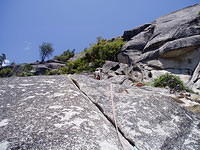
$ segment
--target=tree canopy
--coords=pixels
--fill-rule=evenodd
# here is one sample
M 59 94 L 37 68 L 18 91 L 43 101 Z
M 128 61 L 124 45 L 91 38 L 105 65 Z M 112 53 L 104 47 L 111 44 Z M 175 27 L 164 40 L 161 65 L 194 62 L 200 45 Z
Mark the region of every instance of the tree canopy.
M 54 51 L 54 50 L 51 43 L 43 42 L 45 43 L 41 43 L 43 44 L 39 46 L 40 50 L 40 52 L 41 62 L 45 62 L 43 61 L 50 56 L 51 56 Z

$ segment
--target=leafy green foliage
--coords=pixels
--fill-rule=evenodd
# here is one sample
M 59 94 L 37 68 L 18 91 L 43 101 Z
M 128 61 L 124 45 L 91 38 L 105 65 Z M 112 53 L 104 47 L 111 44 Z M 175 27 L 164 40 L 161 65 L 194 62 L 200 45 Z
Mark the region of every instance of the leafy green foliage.
M 31 69 L 32 71 L 33 69 L 32 65 L 28 64 L 24 64 L 26 65 L 23 65 L 21 70 L 20 73 L 17 74 L 17 76 L 24 77 L 31 76 L 35 75 L 31 72 L 30 73 Z
M 21 77 L 34 76 L 34 74 L 30 72 L 23 72 L 18 75 L 19 76 Z
M 40 50 L 41 63 L 42 61 L 43 63 L 45 59 L 52 55 L 52 54 L 54 50 L 51 43 L 48 43 L 44 42 L 43 44 L 39 46 Z
M 145 82 L 144 84 L 147 86 L 154 86 L 154 83 L 152 82 Z
M 24 72 L 28 72 L 32 70 L 33 68 L 30 64 L 26 64 L 23 66 L 23 70 Z
M 48 75 L 57 75 L 66 74 L 67 72 L 67 68 L 65 67 L 61 67 L 61 68 L 53 70 L 48 71 L 47 74 Z
M 67 62 L 70 58 L 74 56 L 74 54 L 75 50 L 72 50 L 72 51 L 68 49 L 69 50 L 64 51 L 63 54 L 62 54 L 59 56 L 55 56 L 54 59 L 64 62 Z
M 103 38 L 99 38 L 98 37 L 96 45 L 95 43 L 93 46 L 92 44 L 90 48 L 86 50 L 86 55 L 89 60 L 93 60 L 97 59 L 97 60 L 101 59 L 99 60 L 104 60 L 117 61 L 117 54 L 120 52 L 121 48 L 124 44 L 123 40 L 120 38 L 115 39 L 111 40 L 101 39 Z
M 167 73 L 163 75 L 162 75 L 154 80 L 153 86 L 154 85 L 156 87 L 167 87 L 167 85 L 170 89 L 174 89 L 178 88 L 178 90 L 185 90 L 186 88 L 183 83 L 178 76 L 173 75 L 168 73 Z
M 92 44 L 87 50 L 86 48 L 82 54 L 84 54 L 84 57 L 78 59 L 71 62 L 68 62 L 66 66 L 67 66 L 67 73 L 79 73 L 85 71 L 93 71 L 97 68 L 102 66 L 105 62 L 107 60 L 113 61 L 117 61 L 117 55 L 120 51 L 122 46 L 124 45 L 124 41 L 120 38 L 109 40 L 104 39 L 102 38 L 98 38 L 96 44 Z
M 79 73 L 85 71 L 93 71 L 89 64 L 89 62 L 84 58 L 80 58 L 76 60 L 71 62 L 67 63 L 67 68 L 66 66 L 67 70 L 67 73 L 71 74 L 75 73 Z
M 100 67 L 104 64 L 106 60 L 115 61 L 117 61 L 117 55 L 121 49 L 121 48 L 124 44 L 124 42 L 121 38 L 111 39 L 113 40 L 108 40 L 101 38 L 97 38 L 97 42 L 94 44 L 90 45 L 90 47 L 86 49 L 82 52 L 81 57 L 76 59 L 73 61 L 69 61 L 70 58 L 74 56 L 74 54 L 75 50 L 69 50 L 69 49 L 65 51 L 59 56 L 55 56 L 54 60 L 55 59 L 64 62 L 66 62 L 66 66 L 58 69 L 48 71 L 46 74 L 49 75 L 71 74 L 76 73 L 80 73 L 86 71 L 95 71 L 96 68 Z M 13 75 L 24 77 L 28 76 L 32 76 L 36 74 L 32 73 L 33 67 L 29 64 L 25 64 L 16 69 L 2 69 L 0 73 L 0 77 L 7 77 Z M 44 43 L 39 47 L 40 49 L 40 53 L 42 63 L 43 61 L 53 53 L 54 49 L 53 49 L 51 44 L 49 43 Z M 15 66 L 13 63 L 13 68 L 15 68 Z
M 10 68 L 4 68 L 0 70 L 0 77 L 8 77 L 12 76 L 13 72 L 14 71 Z
M 58 69 L 54 69 L 56 70 L 51 70 L 47 72 L 47 75 L 60 75 L 60 73 Z

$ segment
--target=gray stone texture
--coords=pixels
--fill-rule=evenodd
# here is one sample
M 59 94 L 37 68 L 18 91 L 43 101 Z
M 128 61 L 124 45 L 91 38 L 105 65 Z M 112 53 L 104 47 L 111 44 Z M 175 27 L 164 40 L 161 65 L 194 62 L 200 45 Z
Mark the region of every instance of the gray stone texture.
M 123 47 L 121 53 L 119 53 L 118 58 L 119 62 L 128 64 L 132 64 L 143 63 L 144 66 L 149 68 L 153 75 L 152 78 L 155 78 L 154 74 L 161 74 L 166 71 L 180 76 L 180 77 L 184 76 L 183 78 L 185 83 L 189 83 L 190 87 L 194 89 L 195 91 L 200 92 L 198 88 L 200 81 L 196 81 L 194 86 L 190 80 L 193 80 L 199 72 L 195 72 L 196 68 L 200 61 L 200 14 L 199 16 L 200 8 L 200 3 L 192 6 L 182 9 L 161 17 L 155 20 L 154 22 L 140 26 L 128 31 L 125 31 L 123 37 L 127 42 Z
M 114 121 L 113 114 L 113 110 L 111 96 L 111 83 L 113 87 L 113 100 L 117 123 L 121 131 L 128 140 L 134 141 L 137 148 L 143 150 L 196 150 L 200 149 L 200 118 L 184 109 L 167 94 L 168 93 L 166 89 L 162 89 L 143 86 L 144 87 L 135 87 L 130 85 L 123 86 L 114 82 L 106 80 L 101 81 L 97 80 L 91 79 L 85 76 L 74 75 L 70 77 L 76 80 L 81 90 L 87 94 L 91 99 L 95 103 L 99 106 L 106 115 Z
M 122 150 L 122 146 L 119 141 L 115 128 L 110 122 L 93 103 L 89 101 L 87 97 L 82 94 L 66 76 L 36 76 L 38 77 L 20 78 L 14 78 L 0 79 L 0 149 L 5 150 L 67 150 Z M 121 137 L 125 144 L 128 150 L 134 147 Z

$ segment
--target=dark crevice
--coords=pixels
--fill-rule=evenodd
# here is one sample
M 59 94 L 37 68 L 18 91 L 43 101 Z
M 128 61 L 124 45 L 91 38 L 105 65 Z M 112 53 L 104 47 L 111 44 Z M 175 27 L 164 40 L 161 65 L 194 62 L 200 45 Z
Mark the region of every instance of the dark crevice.
M 127 41 L 132 40 L 130 39 L 143 31 L 147 28 L 153 24 L 144 24 L 144 25 L 137 27 L 131 30 L 125 31 L 122 37 L 125 41 Z
M 110 70 L 115 71 L 120 68 L 120 65 L 118 63 L 117 65 L 111 68 Z
M 181 40 L 179 39 L 189 38 L 200 34 L 198 33 L 196 34 L 195 34 L 188 36 L 178 36 L 173 38 L 169 38 L 169 39 L 157 42 L 150 45 L 143 50 L 143 54 L 144 53 L 156 50 L 157 49 L 158 49 L 167 43 L 172 41 Z
M 192 82 L 195 83 L 196 83 L 200 78 L 197 78 L 197 79 Z
M 112 125 L 116 128 L 116 126 L 114 122 L 109 116 L 105 114 L 101 106 L 98 104 L 94 102 L 92 103 L 95 104 L 95 105 L 103 114 Z M 118 130 L 120 133 L 129 143 L 130 144 L 134 147 L 135 147 L 135 143 L 130 139 L 127 138 L 127 136 L 126 138 L 124 134 L 118 126 Z M 92 101 L 85 93 L 84 94 Z
M 148 66 L 154 69 L 154 70 L 158 70 L 158 71 L 162 70 L 166 70 L 173 73 L 173 71 L 174 70 L 185 71 L 185 73 L 183 72 L 179 74 L 189 75 L 192 75 L 192 70 L 188 68 L 171 68 L 173 67 L 169 68 L 171 67 L 165 68 L 161 68 L 163 67 L 156 66 L 149 64 Z M 178 73 L 176 72 L 174 72 L 174 73 Z
M 76 86 L 79 90 L 81 90 L 80 87 L 80 86 L 77 81 L 71 78 L 70 78 L 72 81 Z
M 171 38 L 169 38 L 169 39 L 157 42 L 152 44 L 148 47 L 147 47 L 143 50 L 143 54 L 144 53 L 158 49 L 162 46 L 168 42 L 176 40 L 177 39 Z M 155 35 L 157 36 L 160 34 Z M 154 36 L 152 39 L 155 38 Z
M 109 116 L 105 114 L 103 109 L 99 104 L 94 102 L 85 92 L 81 90 L 79 85 L 77 81 L 71 78 L 70 78 L 72 81 L 81 92 L 95 105 L 98 109 L 105 117 L 114 127 L 116 130 L 116 126 L 114 122 Z M 125 136 L 125 135 L 119 127 L 117 128 L 121 135 L 128 141 L 131 146 L 136 147 L 135 144 L 135 142 Z
M 165 54 L 168 53 L 181 50 L 187 50 L 189 51 L 187 52 L 192 51 L 196 49 L 200 48 L 200 44 L 193 46 L 187 46 L 174 49 L 165 49 L 165 51 L 162 51 L 162 54 L 160 50 L 159 52 L 159 49 L 155 51 L 151 51 L 147 52 L 142 55 L 136 60 L 133 62 L 135 64 L 139 62 L 144 62 L 159 58 L 176 58 L 174 57 L 165 57 Z

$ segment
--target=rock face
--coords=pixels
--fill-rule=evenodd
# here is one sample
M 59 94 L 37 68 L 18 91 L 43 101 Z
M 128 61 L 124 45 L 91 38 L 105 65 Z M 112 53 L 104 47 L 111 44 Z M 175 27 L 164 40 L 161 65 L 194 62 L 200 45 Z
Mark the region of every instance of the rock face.
M 102 81 L 96 80 L 91 79 L 85 76 L 71 76 L 78 84 L 81 90 L 95 103 L 101 108 L 103 113 L 107 115 L 114 123 L 113 113 L 113 109 L 115 110 L 116 118 L 119 129 L 124 135 L 128 139 L 135 142 L 135 144 L 138 149 L 147 150 L 195 150 L 200 149 L 200 118 L 182 108 L 171 98 L 167 96 L 167 91 L 163 89 L 160 89 L 148 87 L 143 87 L 123 86 L 119 84 L 115 84 L 110 80 L 106 80 Z M 111 91 L 113 95 L 113 102 L 111 99 Z M 111 83 L 112 87 L 113 90 L 111 90 Z
M 65 64 L 62 62 L 55 60 L 49 60 L 43 63 L 38 62 L 34 63 L 31 64 L 33 68 L 33 71 L 32 72 L 36 75 L 43 75 L 48 71 L 58 69 L 62 67 L 65 67 Z
M 154 22 L 137 27 L 133 30 L 125 31 L 123 37 L 127 42 L 122 49 L 121 53 L 118 56 L 118 58 L 121 63 L 132 64 L 136 64 L 141 63 L 145 69 L 152 72 L 154 78 L 159 74 L 163 74 L 163 71 L 181 75 L 182 79 L 187 82 L 191 79 L 196 68 L 200 61 L 200 17 L 199 13 L 200 9 L 200 4 L 197 4 L 172 13 L 161 17 L 155 20 Z M 150 79 L 148 76 L 146 78 Z M 194 89 L 198 90 L 197 88 Z
M 160 18 L 151 23 L 143 25 L 129 31 L 125 31 L 123 38 L 127 41 L 118 57 L 120 62 L 113 62 L 107 61 L 103 68 L 104 75 L 101 80 L 92 79 L 92 75 L 41 76 L 20 78 L 19 77 L 0 79 L 0 150 L 98 150 L 200 150 L 200 118 L 198 113 L 193 113 L 189 111 L 200 107 L 200 104 L 194 101 L 183 101 L 171 97 L 168 90 L 164 89 L 149 87 L 139 84 L 133 87 L 133 81 L 148 81 L 166 72 L 177 74 L 192 88 L 198 91 L 200 88 L 200 19 L 199 13 L 200 9 L 200 4 L 180 10 Z M 43 74 L 48 70 L 57 69 L 66 65 L 55 61 L 50 61 L 43 64 L 37 63 L 30 64 L 35 71 L 34 74 Z M 70 60 L 82 57 L 81 53 Z M 194 107 L 189 108 L 191 102 Z M 198 109 L 193 112 L 199 112 Z
M 196 89 L 200 90 L 200 79 L 199 81 L 200 77 L 200 61 L 194 72 L 192 78 L 188 84 L 188 86 L 193 87 L 191 88 Z
M 9 68 L 13 70 L 11 74 L 11 76 L 18 76 L 23 73 L 25 72 L 28 73 L 32 73 L 34 75 L 44 75 L 49 71 L 58 69 L 62 67 L 63 67 L 67 66 L 62 62 L 55 60 L 49 60 L 47 61 L 43 63 L 42 63 L 38 61 L 33 63 L 27 64 L 29 63 L 21 64 L 17 64 L 19 65 L 14 64 L 14 65 L 7 66 L 0 68 L 0 70 L 2 69 Z M 25 68 L 27 65 L 32 68 L 29 70 L 25 69 Z
M 41 77 L 22 78 L 18 78 L 0 79 L 0 147 L 1 150 L 15 150 L 19 149 L 36 150 L 47 150 L 51 149 L 60 150 L 64 149 L 77 150 L 89 150 L 87 149 L 96 150 L 122 150 L 122 146 L 119 141 L 115 128 L 110 122 L 93 103 L 90 102 L 72 83 L 66 76 L 51 77 L 45 76 Z M 133 149 L 133 146 L 131 145 L 120 135 L 122 141 L 128 149 Z
M 200 149 L 200 118 L 181 107 L 169 97 L 165 95 L 167 90 L 144 87 L 139 88 L 131 86 L 131 84 L 122 85 L 114 82 L 110 79 L 100 80 L 95 80 L 84 75 L 72 75 L 70 76 L 39 76 L 33 77 L 0 79 L 0 150 L 6 150 L 27 149 L 31 150 L 35 149 L 46 150 L 52 149 L 87 150 L 135 150 L 139 149 L 150 150 L 166 150 L 171 149 L 196 150 Z M 112 81 L 112 90 L 110 89 Z M 113 96 L 113 102 L 111 99 Z

